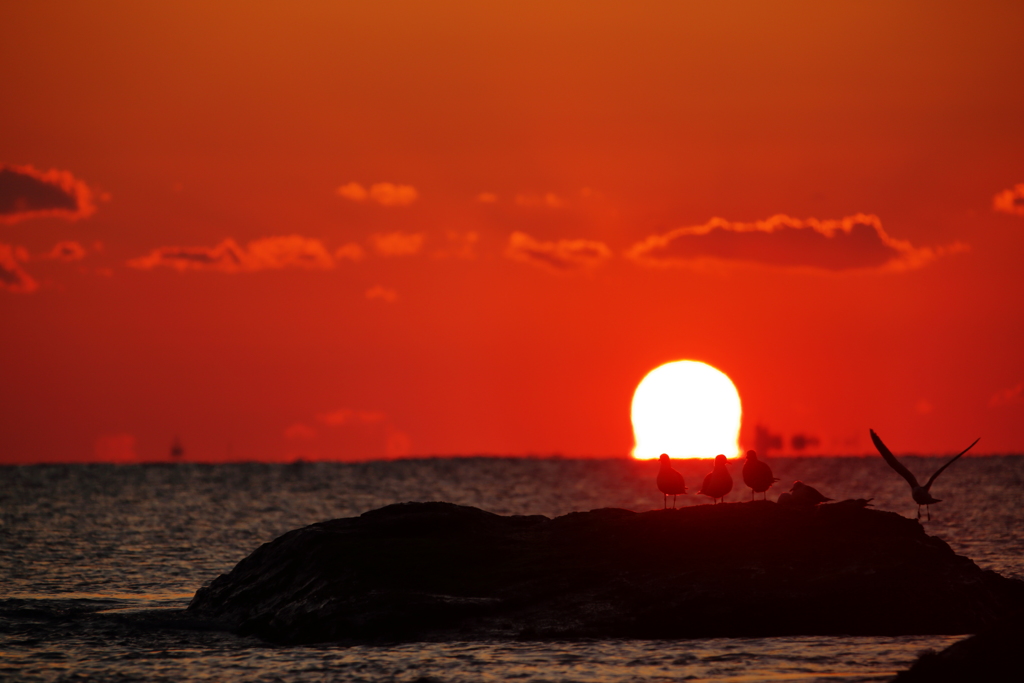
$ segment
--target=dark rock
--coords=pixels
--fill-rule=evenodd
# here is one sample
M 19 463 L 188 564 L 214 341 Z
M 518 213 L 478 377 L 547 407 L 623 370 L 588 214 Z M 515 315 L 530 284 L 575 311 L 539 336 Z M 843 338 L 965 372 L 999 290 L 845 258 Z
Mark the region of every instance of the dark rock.
M 966 681 L 1004 681 L 1019 680 L 1021 676 L 1021 664 L 1020 645 L 1024 640 L 1024 626 L 1019 621 L 1001 624 L 950 646 L 938 653 L 928 652 L 921 655 L 907 671 L 901 672 L 893 679 L 893 683 L 962 683 Z
M 504 517 L 473 508 L 444 503 L 406 503 L 294 530 L 261 547 L 195 595 L 188 609 L 196 615 L 231 623 L 238 631 L 285 643 L 356 640 L 625 637 L 642 638 L 741 636 L 953 634 L 976 632 L 1000 620 L 1024 613 L 1024 582 L 1003 578 L 954 553 L 944 541 L 926 535 L 918 522 L 899 515 L 841 503 L 806 509 L 758 501 L 636 513 L 620 509 L 603 509 L 557 517 Z

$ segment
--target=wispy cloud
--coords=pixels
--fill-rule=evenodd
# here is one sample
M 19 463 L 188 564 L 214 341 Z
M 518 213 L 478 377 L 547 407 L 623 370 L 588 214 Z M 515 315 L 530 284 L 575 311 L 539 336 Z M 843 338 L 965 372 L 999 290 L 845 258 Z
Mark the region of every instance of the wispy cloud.
M 611 250 L 602 242 L 580 239 L 570 240 L 564 239 L 553 242 L 541 242 L 524 233 L 516 231 L 511 234 L 504 254 L 510 259 L 535 265 L 556 272 L 567 272 L 597 267 L 613 256 Z
M 535 207 L 556 209 L 566 207 L 566 201 L 553 192 L 549 192 L 541 194 L 522 193 L 515 196 L 515 203 L 520 206 L 529 207 Z
M 151 269 L 162 266 L 170 267 L 180 271 L 191 270 L 210 270 L 230 273 L 251 272 L 294 267 L 308 269 L 329 269 L 335 267 L 334 259 L 320 240 L 296 235 L 260 238 L 250 242 L 243 248 L 230 238 L 213 247 L 162 247 L 154 250 L 148 255 L 129 260 L 128 266 L 139 269 Z
M 396 290 L 384 287 L 380 285 L 375 285 L 367 290 L 365 293 L 366 298 L 370 300 L 381 300 L 388 303 L 393 303 L 398 299 L 398 294 Z
M 425 242 L 425 235 L 421 233 L 407 233 L 399 231 L 390 233 L 373 233 L 368 238 L 371 245 L 377 253 L 383 256 L 400 256 L 413 255 L 419 252 Z
M 0 222 L 13 223 L 24 219 L 47 216 L 55 216 L 70 220 L 75 220 L 89 216 L 95 211 L 92 190 L 83 182 L 75 178 L 70 172 L 53 169 L 43 172 L 31 166 L 0 165 Z
M 24 248 L 0 243 L 0 289 L 18 293 L 29 293 L 35 291 L 38 287 L 37 282 L 21 267 L 20 263 L 27 261 L 29 257 L 27 252 Z
M 408 185 L 383 182 L 373 184 L 368 188 L 357 182 L 350 182 L 336 189 L 335 193 L 339 196 L 354 202 L 363 202 L 368 200 L 384 206 L 406 206 L 416 201 L 419 195 L 415 187 Z
M 309 426 L 303 423 L 298 422 L 290 425 L 284 431 L 284 438 L 291 440 L 309 440 L 316 437 L 316 431 Z
M 708 260 L 746 262 L 786 268 L 810 268 L 831 271 L 866 269 L 897 271 L 922 267 L 942 255 L 969 250 L 968 246 L 961 243 L 938 247 L 914 247 L 910 242 L 893 238 L 886 233 L 878 216 L 858 214 L 838 220 L 798 219 L 782 215 L 751 223 L 733 222 L 716 217 L 702 225 L 678 228 L 662 235 L 653 235 L 629 248 L 624 255 L 638 264 L 649 266 L 676 266 Z
M 1005 190 L 995 195 L 993 202 L 993 209 L 998 212 L 1008 213 L 1013 215 L 1024 216 L 1024 183 L 1019 183 L 1014 188 Z
M 475 231 L 467 231 L 463 233 L 455 230 L 447 230 L 445 233 L 445 245 L 432 252 L 432 256 L 436 258 L 449 258 L 472 259 L 476 257 L 475 248 L 479 240 L 479 234 Z
M 338 260 L 348 260 L 356 262 L 363 260 L 365 257 L 365 251 L 358 243 L 348 243 L 338 248 L 334 253 L 334 258 Z
M 86 256 L 86 249 L 79 243 L 75 241 L 61 241 L 56 244 L 51 251 L 42 256 L 42 258 L 57 260 L 68 262 L 80 260 Z
M 385 206 L 405 206 L 414 202 L 418 197 L 418 192 L 412 185 L 402 185 L 385 182 L 372 185 L 369 192 L 371 200 Z
M 351 182 L 337 188 L 335 192 L 338 196 L 342 197 L 351 201 L 360 202 L 365 201 L 369 194 L 365 187 L 359 183 L 355 182 Z
M 398 429 L 384 412 L 377 410 L 356 409 L 343 407 L 319 413 L 314 416 L 320 427 L 315 429 L 305 422 L 295 422 L 285 430 L 285 437 L 291 440 L 308 442 L 304 448 L 305 458 L 312 454 L 317 458 L 325 456 L 333 459 L 354 460 L 385 457 L 403 457 L 411 452 L 411 441 L 408 435 Z
M 997 407 L 1014 403 L 1020 401 L 1024 392 L 1024 383 L 1019 383 L 1012 387 L 1003 389 L 992 395 L 989 401 L 989 407 Z

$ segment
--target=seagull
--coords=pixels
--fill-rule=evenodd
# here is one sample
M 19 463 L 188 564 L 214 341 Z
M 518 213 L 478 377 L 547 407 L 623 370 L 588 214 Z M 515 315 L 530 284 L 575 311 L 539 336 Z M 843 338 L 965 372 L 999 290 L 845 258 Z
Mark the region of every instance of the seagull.
M 869 430 L 872 440 L 877 449 L 888 464 L 893 469 L 905 479 L 911 487 L 913 500 L 918 504 L 918 519 L 920 519 L 920 506 L 925 504 L 929 521 L 930 519 L 930 505 L 941 501 L 932 497 L 930 493 L 930 487 L 939 475 L 948 467 L 967 452 L 979 441 L 980 437 L 965 449 L 955 456 L 933 473 L 926 483 L 922 486 L 908 469 L 898 461 L 873 430 Z
M 790 491 L 791 497 L 791 502 L 795 504 L 811 506 L 830 501 L 834 499 L 826 497 L 814 488 L 797 480 L 794 483 Z
M 668 454 L 662 454 L 660 457 L 660 469 L 656 480 L 658 489 L 664 494 L 664 507 L 667 508 L 667 495 L 673 495 L 673 510 L 676 506 L 676 495 L 683 494 L 687 491 L 682 475 L 672 468 Z
M 719 499 L 723 499 L 731 491 L 733 484 L 731 476 L 726 468 L 727 464 L 727 460 L 725 454 L 720 454 L 716 456 L 713 471 L 706 476 L 698 493 L 712 497 L 716 504 Z
M 766 491 L 779 479 L 774 476 L 769 466 L 765 463 L 758 460 L 755 450 L 748 450 L 746 456 L 746 461 L 742 470 L 742 475 L 744 483 L 751 488 L 753 501 L 756 492 L 764 493 L 764 498 L 766 501 Z

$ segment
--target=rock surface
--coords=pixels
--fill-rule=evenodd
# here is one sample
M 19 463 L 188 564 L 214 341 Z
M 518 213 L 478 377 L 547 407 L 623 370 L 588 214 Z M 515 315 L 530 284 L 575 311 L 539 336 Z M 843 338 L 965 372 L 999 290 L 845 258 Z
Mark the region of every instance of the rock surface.
M 757 501 L 635 513 L 620 509 L 602 509 L 550 519 L 540 516 L 502 516 L 450 503 L 405 503 L 294 530 L 263 546 L 195 594 L 188 611 L 275 642 L 304 643 L 328 641 L 508 638 L 663 638 L 733 636 L 953 634 L 977 632 L 997 622 L 1024 614 L 1024 583 L 979 569 L 970 559 L 956 555 L 944 541 L 926 535 L 918 521 L 844 502 L 804 509 Z
M 921 655 L 908 670 L 900 672 L 891 683 L 962 683 L 966 681 L 1011 681 L 1021 679 L 1021 665 L 1020 646 L 1024 639 L 1024 625 L 1017 621 L 998 625 L 952 645 L 938 653 L 930 652 Z

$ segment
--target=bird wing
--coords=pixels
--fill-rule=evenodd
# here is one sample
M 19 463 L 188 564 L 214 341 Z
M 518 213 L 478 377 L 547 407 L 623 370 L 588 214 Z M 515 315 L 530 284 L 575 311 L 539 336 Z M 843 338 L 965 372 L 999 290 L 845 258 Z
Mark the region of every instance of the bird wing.
M 911 488 L 916 488 L 920 486 L 914 475 L 903 465 L 898 461 L 873 430 L 869 430 L 872 440 L 876 448 L 887 463 L 910 484 Z
M 954 462 L 972 448 L 980 439 L 980 437 L 969 446 L 946 463 L 935 472 L 929 479 L 924 487 L 927 491 L 935 479 L 947 468 Z

